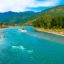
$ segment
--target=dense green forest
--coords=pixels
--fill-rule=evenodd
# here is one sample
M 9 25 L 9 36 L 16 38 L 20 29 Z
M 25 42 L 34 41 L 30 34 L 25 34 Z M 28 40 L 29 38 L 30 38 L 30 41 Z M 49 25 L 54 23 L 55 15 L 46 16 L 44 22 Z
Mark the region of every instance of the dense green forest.
M 64 28 L 64 6 L 56 6 L 58 7 L 51 8 L 43 11 L 39 13 L 40 14 L 36 17 L 38 18 L 34 18 L 36 19 L 32 21 L 32 26 L 36 27 L 49 28 L 47 29 L 54 28 Z

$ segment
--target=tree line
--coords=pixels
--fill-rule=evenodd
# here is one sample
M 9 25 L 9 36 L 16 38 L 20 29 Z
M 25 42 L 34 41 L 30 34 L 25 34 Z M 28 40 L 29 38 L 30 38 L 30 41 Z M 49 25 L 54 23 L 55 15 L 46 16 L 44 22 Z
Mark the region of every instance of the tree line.
M 64 28 L 64 15 L 62 14 L 60 15 L 44 15 L 40 16 L 37 18 L 36 19 L 36 20 L 32 22 L 32 26 L 37 27 L 50 28 Z

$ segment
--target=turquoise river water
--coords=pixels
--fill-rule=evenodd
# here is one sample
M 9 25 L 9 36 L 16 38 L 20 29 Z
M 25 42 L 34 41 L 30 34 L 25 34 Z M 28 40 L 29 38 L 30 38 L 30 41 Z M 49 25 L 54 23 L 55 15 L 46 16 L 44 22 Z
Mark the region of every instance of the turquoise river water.
M 19 29 L 22 29 L 22 27 L 18 27 L 14 28 L 9 28 L 1 30 L 0 31 L 0 64 L 64 64 L 64 37 L 52 34 L 41 32 L 39 32 L 34 29 L 30 27 L 23 27 L 23 30 L 26 30 L 26 32 L 23 32 Z

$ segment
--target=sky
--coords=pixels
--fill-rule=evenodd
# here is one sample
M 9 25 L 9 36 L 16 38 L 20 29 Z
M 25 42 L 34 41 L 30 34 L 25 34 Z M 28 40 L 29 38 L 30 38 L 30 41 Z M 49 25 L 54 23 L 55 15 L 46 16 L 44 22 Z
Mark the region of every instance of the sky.
M 0 0 L 0 12 L 5 12 L 9 11 L 18 12 L 29 11 L 33 11 L 37 12 L 48 8 L 51 7 L 53 7 L 59 5 L 64 5 L 64 1 L 62 0 Z

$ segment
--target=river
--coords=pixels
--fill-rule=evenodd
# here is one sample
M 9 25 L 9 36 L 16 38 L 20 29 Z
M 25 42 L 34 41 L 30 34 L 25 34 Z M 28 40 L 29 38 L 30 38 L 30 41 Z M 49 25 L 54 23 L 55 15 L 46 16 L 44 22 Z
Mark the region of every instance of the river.
M 9 28 L 2 30 L 0 30 L 0 64 L 64 64 L 64 37 L 52 34 L 41 32 L 39 32 L 34 29 L 30 27 L 17 27 L 15 28 L 11 27 L 13 28 Z M 23 32 L 19 29 L 21 29 L 24 28 L 22 29 L 27 31 L 25 32 Z

